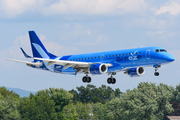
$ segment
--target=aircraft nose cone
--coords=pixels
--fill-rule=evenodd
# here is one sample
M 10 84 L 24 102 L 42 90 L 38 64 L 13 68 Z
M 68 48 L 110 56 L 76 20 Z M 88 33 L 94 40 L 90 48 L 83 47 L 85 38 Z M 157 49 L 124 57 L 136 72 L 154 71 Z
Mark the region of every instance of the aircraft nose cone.
M 174 61 L 175 59 L 176 58 L 172 57 L 167 60 L 171 61 Z
M 167 61 L 173 62 L 175 59 L 173 56 L 168 56 L 166 57 Z

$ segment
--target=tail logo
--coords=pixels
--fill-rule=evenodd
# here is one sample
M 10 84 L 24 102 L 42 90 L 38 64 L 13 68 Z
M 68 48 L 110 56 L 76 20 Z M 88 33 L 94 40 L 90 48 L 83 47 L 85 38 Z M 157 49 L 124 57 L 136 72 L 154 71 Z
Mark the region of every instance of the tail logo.
M 32 43 L 34 47 L 38 52 L 41 56 L 43 58 L 49 58 L 49 57 L 46 53 L 41 47 L 41 46 L 35 43 Z

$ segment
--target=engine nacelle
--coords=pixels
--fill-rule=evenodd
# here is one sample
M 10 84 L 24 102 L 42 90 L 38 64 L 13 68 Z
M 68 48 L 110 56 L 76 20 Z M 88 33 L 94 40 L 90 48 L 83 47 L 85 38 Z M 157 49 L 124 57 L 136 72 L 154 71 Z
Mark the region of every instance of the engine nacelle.
M 89 70 L 91 74 L 103 74 L 107 73 L 108 69 L 108 66 L 105 64 L 94 64 L 90 66 Z
M 129 75 L 131 77 L 138 77 L 144 75 L 145 71 L 146 70 L 142 67 L 137 67 L 139 68 L 130 68 L 125 71 L 125 74 Z

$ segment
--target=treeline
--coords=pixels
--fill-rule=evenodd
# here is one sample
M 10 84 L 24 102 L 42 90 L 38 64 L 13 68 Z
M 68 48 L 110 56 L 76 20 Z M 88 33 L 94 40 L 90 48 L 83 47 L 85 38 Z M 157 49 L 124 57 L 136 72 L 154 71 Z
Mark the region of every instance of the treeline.
M 88 119 L 113 120 L 166 120 L 168 114 L 172 113 L 174 110 L 169 101 L 180 102 L 180 84 L 175 87 L 170 86 L 163 84 L 156 85 L 155 83 L 141 82 L 137 87 L 132 90 L 128 90 L 124 93 L 121 92 L 119 88 L 115 89 L 115 90 L 108 86 L 103 85 L 98 88 L 94 85 L 90 85 L 78 87 L 74 90 L 67 91 L 63 89 L 53 88 L 38 91 L 35 95 L 31 94 L 27 97 L 22 98 L 17 94 L 12 91 L 8 91 L 5 87 L 0 87 L 0 119 L 7 120 L 11 119 L 16 120 L 69 120 Z

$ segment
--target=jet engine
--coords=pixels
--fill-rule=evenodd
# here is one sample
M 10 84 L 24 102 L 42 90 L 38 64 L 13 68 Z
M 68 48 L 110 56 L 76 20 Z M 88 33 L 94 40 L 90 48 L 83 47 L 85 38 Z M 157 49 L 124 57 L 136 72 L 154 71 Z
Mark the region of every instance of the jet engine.
M 107 73 L 108 69 L 108 65 L 104 64 L 94 64 L 90 66 L 89 70 L 91 74 L 103 74 Z
M 127 69 L 124 73 L 130 76 L 131 77 L 138 77 L 144 75 L 145 71 L 146 70 L 142 67 L 137 67 L 139 68 L 131 68 Z

